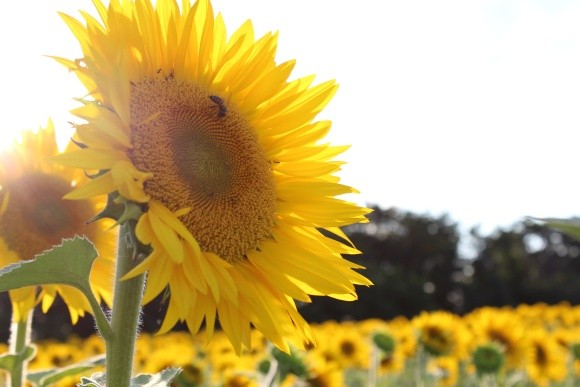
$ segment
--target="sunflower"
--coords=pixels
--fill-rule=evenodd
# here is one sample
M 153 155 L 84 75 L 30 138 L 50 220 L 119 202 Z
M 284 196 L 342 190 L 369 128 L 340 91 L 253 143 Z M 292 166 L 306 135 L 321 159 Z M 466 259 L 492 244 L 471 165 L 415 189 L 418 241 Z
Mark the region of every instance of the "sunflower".
M 371 351 L 369 340 L 363 336 L 355 323 L 345 322 L 338 325 L 338 329 L 332 331 L 328 331 L 325 338 L 325 343 L 320 345 L 326 348 L 325 353 L 326 358 L 337 362 L 341 368 L 357 368 L 361 369 L 368 368 L 370 359 Z
M 533 356 L 526 365 L 526 369 L 530 379 L 539 386 L 549 386 L 556 382 L 560 382 L 564 380 L 567 374 L 566 354 L 563 348 L 560 347 L 555 338 L 544 330 L 539 328 L 527 332 L 527 338 L 533 351 Z
M 411 322 L 407 318 L 402 316 L 399 316 L 389 321 L 388 326 L 389 330 L 391 331 L 396 339 L 396 347 L 402 350 L 405 358 L 409 358 L 415 356 L 417 348 L 417 338 L 414 331 Z
M 83 180 L 84 176 L 78 170 L 62 167 L 47 160 L 58 152 L 53 124 L 50 120 L 47 126 L 36 133 L 29 131 L 23 132 L 21 141 L 14 143 L 13 147 L 0 154 L 0 267 L 30 259 L 36 255 L 61 243 L 63 238 L 70 238 L 76 235 L 85 235 L 94 243 L 101 254 L 95 261 L 90 276 L 92 290 L 99 301 L 111 302 L 112 262 L 112 241 L 100 226 L 85 223 L 99 206 L 98 201 L 93 200 L 71 201 L 62 199 L 63 195 L 72 191 L 74 186 Z M 58 293 L 67 304 L 72 322 L 76 323 L 79 317 L 91 310 L 89 303 L 79 290 L 71 287 L 58 285 L 43 285 L 38 295 L 36 287 L 25 287 L 9 291 L 13 312 L 13 321 L 26 321 L 29 311 L 41 301 L 43 312 L 48 311 Z
M 506 360 L 506 367 L 509 369 L 518 369 L 525 365 L 529 360 L 532 355 L 532 350 L 526 338 L 528 326 L 524 322 L 512 309 L 500 309 L 489 307 L 482 307 L 472 312 L 464 318 L 471 331 L 474 339 L 472 342 L 473 350 L 478 345 L 484 345 L 490 342 L 496 343 L 502 346 Z
M 428 353 L 434 356 L 451 356 L 460 359 L 467 357 L 467 344 L 469 341 L 469 335 L 460 317 L 447 311 L 435 311 L 433 312 L 423 312 L 418 316 L 414 317 L 411 322 L 417 331 L 418 339 Z
M 322 354 L 315 351 L 308 351 L 306 354 L 305 362 L 308 368 L 308 375 L 302 383 L 298 382 L 294 384 L 288 384 L 288 386 L 304 385 L 322 387 L 336 387 L 345 386 L 344 375 L 343 369 L 336 362 L 327 360 Z M 290 378 L 286 377 L 285 382 Z M 282 387 L 287 384 L 282 383 Z
M 250 20 L 244 24 L 227 39 L 222 15 L 215 16 L 209 0 L 201 0 L 191 5 L 185 0 L 180 8 L 174 0 L 158 0 L 155 7 L 148 1 L 111 1 L 108 7 L 95 0 L 100 21 L 83 12 L 84 22 L 63 14 L 63 18 L 80 43 L 84 57 L 76 60 L 55 58 L 74 72 L 86 87 L 90 97 L 72 112 L 84 121 L 76 126 L 76 138 L 83 148 L 60 157 L 60 163 L 101 173 L 68 197 L 82 199 L 113 193 L 143 206 L 144 213 L 139 219 L 135 233 L 142 243 L 151 246 L 153 252 L 123 278 L 148 273 L 144 302 L 148 302 L 168 288 L 170 297 L 160 332 L 166 332 L 183 320 L 192 333 L 197 333 L 204 321 L 211 338 L 217 315 L 221 326 L 239 354 L 243 345 L 249 348 L 252 324 L 281 349 L 289 351 L 289 342 L 301 348 L 315 340 L 308 325 L 297 311 L 295 300 L 311 303 L 311 295 L 356 300 L 355 285 L 371 285 L 370 281 L 354 270 L 362 267 L 343 258 L 341 254 L 359 254 L 339 227 L 366 220 L 367 210 L 337 196 L 356 192 L 335 175 L 343 163 L 334 158 L 348 148 L 320 142 L 330 129 L 330 121 L 313 121 L 338 89 L 333 80 L 313 86 L 313 75 L 289 81 L 295 60 L 276 65 L 277 34 L 271 32 L 256 40 Z
M 447 387 L 456 386 L 457 384 L 459 373 L 459 368 L 458 359 L 450 356 L 440 356 L 430 360 L 427 366 L 428 373 L 434 376 L 436 380 L 436 385 L 439 387 Z

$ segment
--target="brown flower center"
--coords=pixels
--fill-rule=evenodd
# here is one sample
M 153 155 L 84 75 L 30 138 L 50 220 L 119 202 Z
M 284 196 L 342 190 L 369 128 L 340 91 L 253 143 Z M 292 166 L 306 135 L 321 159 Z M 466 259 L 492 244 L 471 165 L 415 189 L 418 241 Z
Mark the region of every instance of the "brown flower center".
M 450 351 L 453 344 L 452 338 L 449 332 L 447 332 L 438 327 L 434 326 L 427 326 L 424 331 L 424 338 L 423 343 L 427 351 L 434 354 L 439 355 L 443 354 Z
M 131 128 L 133 148 L 128 155 L 139 170 L 154 173 L 154 177 L 146 182 L 145 191 L 154 199 L 162 203 L 172 211 L 189 208 L 189 212 L 180 219 L 200 244 L 203 250 L 214 253 L 230 262 L 242 260 L 247 252 L 258 247 L 260 241 L 270 236 L 270 230 L 274 224 L 276 199 L 274 180 L 270 162 L 261 146 L 253 129 L 243 115 L 227 105 L 226 100 L 212 94 L 197 84 L 178 80 L 171 77 L 157 76 L 133 84 L 131 91 Z
M 534 346 L 535 353 L 536 359 L 536 364 L 537 364 L 542 367 L 542 366 L 545 367 L 548 362 L 548 355 L 545 349 L 540 343 L 536 343 Z
M 40 172 L 35 172 L 27 174 L 8 182 L 2 187 L 3 195 L 7 195 L 8 201 L 6 209 L 0 216 L 0 235 L 5 241 L 9 249 L 15 251 L 20 258 L 25 260 L 33 258 L 37 254 L 61 242 L 63 238 L 70 238 L 76 234 L 92 236 L 91 227 L 84 224 L 93 215 L 93 209 L 91 203 L 87 201 L 71 201 L 61 199 L 64 195 L 72 190 L 70 183 L 62 178 Z
M 340 350 L 341 354 L 347 357 L 351 357 L 355 354 L 356 350 L 356 348 L 355 344 L 351 341 L 344 341 L 340 343 Z

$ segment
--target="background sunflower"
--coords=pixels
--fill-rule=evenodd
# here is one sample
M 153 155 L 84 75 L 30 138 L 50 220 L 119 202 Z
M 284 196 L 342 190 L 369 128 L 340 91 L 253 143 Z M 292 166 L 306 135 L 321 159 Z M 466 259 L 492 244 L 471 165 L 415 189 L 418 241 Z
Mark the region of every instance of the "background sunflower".
M 76 235 L 86 235 L 95 245 L 100 254 L 93 265 L 90 280 L 93 291 L 98 300 L 110 304 L 112 296 L 111 290 L 112 272 L 112 252 L 111 233 L 104 231 L 104 224 L 86 224 L 100 205 L 96 200 L 70 201 L 62 197 L 86 178 L 79 171 L 57 165 L 48 159 L 58 152 L 53 124 L 50 120 L 46 127 L 41 129 L 36 133 L 29 131 L 23 132 L 21 141 L 13 143 L 13 147 L 0 154 L 0 267 L 15 263 L 19 261 L 32 259 L 36 255 L 61 243 L 63 238 L 70 238 Z M 43 285 L 38 293 L 36 287 L 28 287 L 12 290 L 9 293 L 13 308 L 13 321 L 25 321 L 29 311 L 40 302 L 45 313 L 50 307 L 58 293 L 67 304 L 73 324 L 91 308 L 86 299 L 79 290 L 61 285 Z

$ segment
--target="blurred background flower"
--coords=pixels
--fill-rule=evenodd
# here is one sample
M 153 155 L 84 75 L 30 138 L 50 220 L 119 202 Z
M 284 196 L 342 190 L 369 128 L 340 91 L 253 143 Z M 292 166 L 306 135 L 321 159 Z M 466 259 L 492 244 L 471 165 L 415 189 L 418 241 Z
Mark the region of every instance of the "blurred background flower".
M 90 276 L 91 287 L 98 300 L 111 303 L 113 245 L 112 238 L 114 233 L 106 231 L 105 223 L 86 223 L 102 205 L 98 200 L 69 201 L 62 197 L 72 191 L 75 186 L 86 179 L 82 172 L 57 165 L 50 159 L 58 152 L 53 124 L 50 120 L 47 125 L 36 132 L 26 131 L 22 133 L 22 139 L 0 154 L 0 267 L 30 259 L 36 255 L 61 243 L 63 238 L 70 238 L 76 235 L 86 235 L 95 245 L 100 254 L 94 263 Z M 45 313 L 59 294 L 68 307 L 72 324 L 76 323 L 79 317 L 92 310 L 81 292 L 74 288 L 61 285 L 42 285 L 38 294 L 36 287 L 26 287 L 9 291 L 15 321 L 22 321 L 27 319 L 29 311 L 40 302 Z

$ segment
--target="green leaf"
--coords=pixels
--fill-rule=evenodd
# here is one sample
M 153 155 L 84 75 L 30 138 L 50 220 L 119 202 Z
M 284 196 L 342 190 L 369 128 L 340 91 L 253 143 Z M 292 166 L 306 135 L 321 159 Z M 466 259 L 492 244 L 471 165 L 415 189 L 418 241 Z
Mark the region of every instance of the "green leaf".
M 140 374 L 133 378 L 131 382 L 131 387 L 169 387 L 174 378 L 181 372 L 181 368 L 167 368 L 159 373 L 151 375 L 152 374 Z
M 39 370 L 33 371 L 27 371 L 27 381 L 35 387 L 38 387 L 42 378 L 53 373 L 56 369 L 52 368 L 50 369 Z
M 84 237 L 75 236 L 71 239 L 63 239 L 62 244 L 35 256 L 33 260 L 25 261 L 10 265 L 0 270 L 0 292 L 27 286 L 36 286 L 46 284 L 62 284 L 72 286 L 82 291 L 85 295 L 90 294 L 89 276 L 92 265 L 98 255 L 92 243 Z
M 564 233 L 576 239 L 580 240 L 580 218 L 574 217 L 569 219 L 547 218 L 531 218 L 538 221 L 545 222 L 548 226 Z
M 131 381 L 130 387 L 170 387 L 173 380 L 181 371 L 181 368 L 168 368 L 156 374 L 140 374 L 133 378 Z M 88 377 L 82 377 L 80 383 L 76 386 L 81 387 L 104 387 L 106 382 L 106 374 L 102 373 L 98 373 Z
M 105 364 L 105 355 L 100 355 L 88 359 L 81 362 L 70 365 L 66 367 L 35 372 L 28 372 L 27 379 L 35 385 L 39 387 L 46 387 L 66 377 L 88 371 L 98 366 Z
M 28 345 L 23 348 L 19 353 L 15 354 L 7 353 L 0 356 L 0 369 L 7 370 L 5 371 L 11 372 L 20 364 L 26 361 L 31 359 L 35 356 L 36 352 L 36 347 L 33 345 Z
M 81 377 L 81 381 L 76 385 L 79 387 L 103 387 L 105 386 L 106 378 L 104 373 L 96 373 L 98 374 L 94 374 L 90 377 Z

